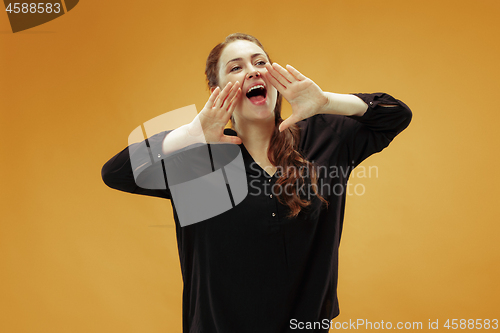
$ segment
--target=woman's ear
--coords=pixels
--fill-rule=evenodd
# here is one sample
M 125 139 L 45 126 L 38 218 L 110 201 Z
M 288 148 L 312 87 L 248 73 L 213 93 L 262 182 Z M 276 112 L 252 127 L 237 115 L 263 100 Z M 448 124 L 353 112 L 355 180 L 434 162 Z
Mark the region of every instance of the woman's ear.
M 213 92 L 216 88 L 217 87 L 213 87 L 211 88 L 210 89 L 210 93 L 214 93 Z

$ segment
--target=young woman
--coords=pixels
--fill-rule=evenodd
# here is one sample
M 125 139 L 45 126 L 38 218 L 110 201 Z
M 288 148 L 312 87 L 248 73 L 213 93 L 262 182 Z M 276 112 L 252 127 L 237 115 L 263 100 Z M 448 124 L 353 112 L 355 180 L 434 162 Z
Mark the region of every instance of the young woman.
M 412 113 L 404 103 L 384 93 L 362 94 L 340 94 L 324 92 L 311 80 L 290 66 L 283 67 L 271 62 L 261 43 L 254 37 L 243 34 L 232 34 L 212 50 L 207 60 L 206 73 L 211 95 L 203 109 L 191 123 L 170 131 L 163 132 L 148 138 L 148 145 L 165 162 L 187 147 L 205 142 L 219 148 L 239 146 L 243 158 L 249 189 L 247 196 L 231 209 L 197 223 L 181 226 L 175 207 L 178 203 L 172 201 L 184 287 L 183 296 L 183 331 L 187 333 L 280 332 L 327 332 L 332 319 L 338 315 L 337 287 L 338 251 L 343 222 L 348 177 L 351 170 L 369 156 L 384 149 L 411 121 Z M 103 166 L 102 177 L 107 186 L 123 191 L 172 199 L 170 188 L 154 190 L 137 186 L 130 159 L 141 158 L 137 146 L 132 145 L 116 155 Z M 283 96 L 292 106 L 292 115 L 286 120 L 281 119 L 281 104 Z M 232 129 L 224 129 L 230 120 Z

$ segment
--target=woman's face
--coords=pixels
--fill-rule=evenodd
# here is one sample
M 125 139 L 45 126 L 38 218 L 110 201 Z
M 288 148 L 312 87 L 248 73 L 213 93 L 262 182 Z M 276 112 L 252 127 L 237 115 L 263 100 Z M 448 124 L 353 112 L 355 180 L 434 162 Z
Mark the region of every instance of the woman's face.
M 263 50 L 257 45 L 252 42 L 244 40 L 237 40 L 227 45 L 221 54 L 218 65 L 219 71 L 219 85 L 222 90 L 228 82 L 236 83 L 236 80 L 240 82 L 242 93 L 233 113 L 236 123 L 241 120 L 245 121 L 274 120 L 274 110 L 277 99 L 277 91 L 271 83 L 266 80 L 262 74 L 268 71 L 264 65 L 270 61 Z

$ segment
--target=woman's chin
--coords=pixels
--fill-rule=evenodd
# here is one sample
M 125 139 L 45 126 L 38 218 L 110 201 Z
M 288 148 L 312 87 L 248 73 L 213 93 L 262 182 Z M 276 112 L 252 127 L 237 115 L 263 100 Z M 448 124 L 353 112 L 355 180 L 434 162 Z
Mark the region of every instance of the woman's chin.
M 259 105 L 255 105 L 248 102 L 247 105 L 243 105 L 243 109 L 234 112 L 238 114 L 238 118 L 242 118 L 250 121 L 261 121 L 266 120 L 270 118 L 274 118 L 274 109 L 269 105 L 265 104 Z
M 270 102 L 268 98 L 262 99 L 263 100 L 252 101 L 246 97 L 242 106 L 243 108 L 243 113 L 246 117 L 244 118 L 251 118 L 260 119 L 264 120 L 274 115 L 274 106 L 271 106 L 269 102 Z

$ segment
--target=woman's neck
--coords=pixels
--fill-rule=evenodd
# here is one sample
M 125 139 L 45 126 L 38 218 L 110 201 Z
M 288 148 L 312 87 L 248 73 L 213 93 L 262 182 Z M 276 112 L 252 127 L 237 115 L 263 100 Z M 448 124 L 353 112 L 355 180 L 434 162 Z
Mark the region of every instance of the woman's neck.
M 259 159 L 267 155 L 268 150 L 271 138 L 274 132 L 275 125 L 274 122 L 274 118 L 269 121 L 263 122 L 252 122 L 246 121 L 238 122 L 235 129 L 237 133 L 238 137 L 240 137 L 245 147 L 252 155 L 256 155 Z

